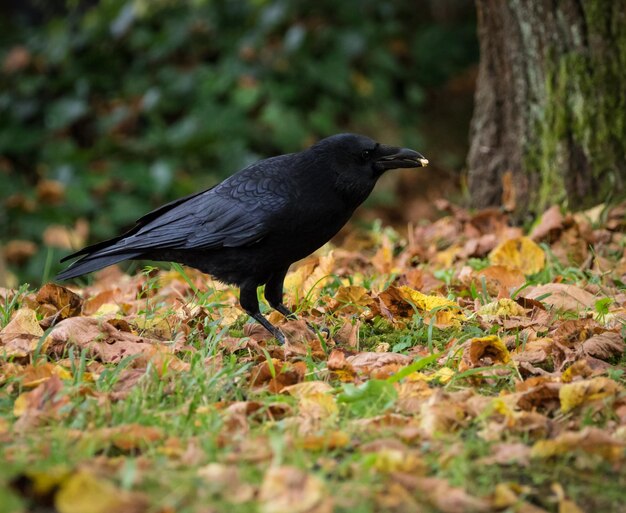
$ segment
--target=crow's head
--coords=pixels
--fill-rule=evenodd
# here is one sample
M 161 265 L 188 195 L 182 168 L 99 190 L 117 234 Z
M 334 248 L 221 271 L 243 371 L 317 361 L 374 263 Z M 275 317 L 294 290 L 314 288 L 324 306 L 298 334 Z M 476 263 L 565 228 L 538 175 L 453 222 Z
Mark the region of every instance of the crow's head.
M 419 153 L 410 149 L 390 146 L 382 144 L 362 135 L 346 133 L 332 136 L 320 141 L 311 148 L 330 164 L 330 168 L 336 178 L 337 187 L 358 201 L 363 201 L 369 193 L 380 176 L 389 169 L 423 167 L 428 166 L 428 160 Z

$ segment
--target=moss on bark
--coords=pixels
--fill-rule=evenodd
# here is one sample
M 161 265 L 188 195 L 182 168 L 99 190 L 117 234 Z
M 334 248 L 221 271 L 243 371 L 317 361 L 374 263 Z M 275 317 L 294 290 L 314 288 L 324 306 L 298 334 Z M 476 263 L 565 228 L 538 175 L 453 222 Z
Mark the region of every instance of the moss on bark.
M 513 0 L 502 2 L 478 0 L 479 12 L 481 7 L 501 10 L 500 16 L 506 26 L 503 30 L 490 29 L 489 22 L 482 18 L 481 43 L 481 67 L 487 66 L 490 72 L 480 74 L 478 88 L 487 87 L 495 95 L 477 95 L 477 100 L 491 102 L 487 109 L 477 103 L 474 126 L 502 125 L 490 133 L 513 130 L 516 137 L 482 140 L 482 146 L 491 145 L 491 151 L 482 155 L 475 151 L 469 158 L 470 182 L 478 184 L 488 168 L 492 177 L 509 170 L 513 173 L 517 191 L 517 210 L 520 217 L 529 212 L 538 213 L 551 204 L 564 202 L 571 208 L 580 208 L 624 194 L 626 187 L 626 0 L 571 0 L 558 2 Z M 504 117 L 497 114 L 505 102 L 512 102 L 517 106 Z M 489 204 L 497 204 L 497 194 L 492 194 Z M 483 206 L 478 193 L 476 206 Z

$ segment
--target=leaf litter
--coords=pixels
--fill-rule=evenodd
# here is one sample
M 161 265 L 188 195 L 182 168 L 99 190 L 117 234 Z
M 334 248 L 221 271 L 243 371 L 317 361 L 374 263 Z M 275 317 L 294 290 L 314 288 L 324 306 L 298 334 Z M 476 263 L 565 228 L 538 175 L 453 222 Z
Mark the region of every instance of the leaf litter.
M 473 213 L 440 201 L 448 215 L 430 224 L 411 228 L 404 238 L 392 230 L 350 233 L 340 248 L 325 247 L 294 268 L 286 279 L 286 303 L 298 311 L 299 322 L 270 314 L 286 335 L 287 343 L 281 347 L 237 308 L 237 292 L 191 269 L 151 270 L 128 277 L 115 268 L 103 270 L 85 288 L 47 284 L 35 292 L 2 289 L 5 322 L 0 326 L 0 452 L 6 467 L 0 472 L 0 500 L 9 493 L 29 509 L 52 504 L 58 512 L 143 511 L 213 511 L 316 512 L 373 510 L 462 512 L 469 511 L 620 511 L 619 495 L 626 484 L 626 363 L 624 356 L 626 327 L 626 239 L 623 207 L 572 215 L 550 207 L 528 234 L 511 224 L 505 214 L 494 209 Z

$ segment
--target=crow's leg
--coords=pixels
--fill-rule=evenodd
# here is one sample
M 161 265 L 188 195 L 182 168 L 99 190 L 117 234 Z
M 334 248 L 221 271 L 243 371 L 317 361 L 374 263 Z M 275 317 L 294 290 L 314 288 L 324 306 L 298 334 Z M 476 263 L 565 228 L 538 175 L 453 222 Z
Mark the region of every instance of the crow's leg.
M 273 273 L 266 285 L 264 294 L 271 307 L 276 310 L 288 319 L 294 320 L 299 319 L 297 315 L 286 307 L 282 301 L 283 299 L 283 285 L 287 270 L 287 269 Z M 316 335 L 320 330 L 325 333 L 329 334 L 329 330 L 325 327 L 319 328 L 307 321 L 306 322 L 307 327 Z
M 254 284 L 243 284 L 240 289 L 240 304 L 247 314 L 253 318 L 272 334 L 278 341 L 281 345 L 285 343 L 285 336 L 277 327 L 272 324 L 260 313 L 256 290 L 258 285 Z
M 270 306 L 287 318 L 293 320 L 297 319 L 297 315 L 286 307 L 283 303 L 283 283 L 288 269 L 285 269 L 280 271 L 272 273 L 272 274 L 265 286 L 265 290 L 264 294 L 267 301 L 269 302 Z

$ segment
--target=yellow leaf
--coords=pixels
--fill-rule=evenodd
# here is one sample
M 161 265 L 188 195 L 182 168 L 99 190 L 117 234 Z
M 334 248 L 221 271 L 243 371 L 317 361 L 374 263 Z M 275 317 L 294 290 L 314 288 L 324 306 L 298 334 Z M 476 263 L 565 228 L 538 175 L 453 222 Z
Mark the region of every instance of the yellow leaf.
M 459 371 L 463 372 L 468 369 L 493 365 L 505 364 L 511 361 L 511 357 L 509 352 L 502 340 L 496 334 L 484 337 L 476 338 L 472 339 L 466 343 L 461 362 L 459 364 Z
M 414 474 L 424 474 L 425 465 L 422 460 L 417 456 L 415 452 L 390 448 L 384 448 L 376 452 L 372 464 L 373 468 L 382 473 L 404 472 Z
M 79 471 L 63 482 L 55 497 L 54 504 L 59 513 L 103 513 L 140 511 L 140 500 L 127 492 L 121 491 L 110 482 L 85 471 Z
M 40 496 L 44 496 L 50 493 L 66 479 L 69 474 L 68 468 L 61 466 L 57 466 L 47 469 L 45 472 L 31 471 L 26 472 L 26 476 L 31 482 L 34 494 Z
M 335 415 L 338 411 L 338 409 L 334 395 L 319 393 L 301 397 L 299 401 L 299 409 L 300 415 L 304 415 L 320 419 Z
M 429 374 L 425 374 L 421 372 L 415 372 L 408 375 L 407 378 L 408 381 L 422 381 L 429 382 L 437 379 L 440 383 L 445 384 L 449 382 L 455 374 L 453 370 L 448 367 L 440 367 L 436 372 Z
M 545 255 L 542 249 L 528 237 L 519 237 L 504 241 L 491 251 L 489 256 L 490 262 L 495 265 L 503 265 L 511 268 L 518 269 L 526 275 L 534 274 L 542 270 L 545 265 Z
M 407 286 L 400 286 L 398 289 L 402 297 L 413 304 L 419 309 L 427 312 L 437 308 L 445 307 L 448 308 L 459 308 L 457 303 L 440 296 L 427 295 L 422 293 Z
M 325 382 L 321 381 L 306 381 L 283 388 L 282 392 L 287 393 L 295 397 L 300 398 L 320 394 L 325 394 L 332 393 L 334 389 L 332 386 Z
M 559 397 L 561 405 L 561 411 L 566 413 L 583 404 L 591 402 L 617 394 L 622 388 L 614 381 L 605 377 L 597 377 L 590 380 L 577 381 L 564 384 L 559 391 Z
M 311 451 L 326 450 L 331 450 L 345 447 L 349 444 L 350 438 L 348 434 L 343 431 L 332 431 L 332 432 L 321 435 L 312 434 L 299 437 L 294 440 L 295 445 L 300 448 Z
M 14 417 L 20 417 L 24 415 L 28 408 L 29 404 L 29 397 L 28 393 L 21 393 L 16 399 L 14 403 L 13 411 Z
M 120 308 L 119 305 L 112 303 L 104 303 L 92 314 L 96 317 L 101 317 L 106 316 L 113 315 L 118 313 Z
M 577 506 L 575 502 L 565 499 L 559 502 L 559 508 L 558 513 L 585 513 L 581 508 Z
M 524 308 L 510 298 L 501 298 L 500 300 L 494 301 L 483 306 L 476 312 L 483 317 L 501 317 L 520 316 L 525 315 L 526 312 Z
M 338 288 L 334 296 L 335 300 L 342 304 L 362 306 L 367 306 L 373 302 L 369 292 L 365 287 L 353 285 L 348 286 L 342 286 Z
M 598 428 L 587 427 L 580 431 L 571 431 L 565 432 L 553 439 L 547 440 L 540 440 L 535 443 L 531 450 L 531 457 L 536 458 L 549 458 L 555 456 L 566 454 L 576 451 L 583 451 L 592 454 L 597 454 L 610 461 L 618 461 L 622 456 L 626 444 L 614 438 L 609 434 Z
M 31 388 L 35 387 L 42 383 L 54 375 L 55 375 L 64 380 L 68 380 L 72 378 L 71 373 L 63 367 L 47 362 L 36 365 L 27 365 L 19 375 L 22 379 L 22 384 L 24 387 Z
M 34 310 L 27 308 L 21 308 L 16 313 L 12 319 L 0 332 L 0 341 L 3 335 L 16 334 L 30 335 L 38 337 L 43 336 L 44 332 L 40 326 Z

